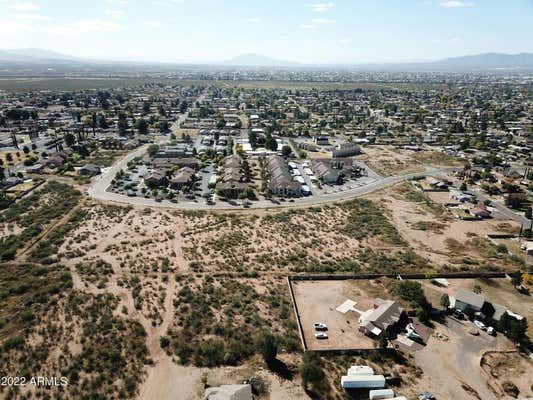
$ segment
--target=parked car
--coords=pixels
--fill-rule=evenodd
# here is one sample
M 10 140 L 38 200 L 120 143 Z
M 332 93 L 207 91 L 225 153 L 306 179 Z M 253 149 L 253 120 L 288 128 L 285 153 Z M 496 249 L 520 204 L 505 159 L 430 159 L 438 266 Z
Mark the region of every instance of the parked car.
M 464 314 L 461 310 L 455 309 L 453 313 L 453 316 L 458 319 L 461 320 L 465 320 L 465 316 Z
M 314 323 L 314 329 L 317 330 L 321 331 L 326 330 L 328 329 L 326 324 L 324 323 Z
M 492 336 L 496 336 L 496 331 L 492 326 L 488 326 L 490 327 L 487 327 L 487 333 Z
M 424 392 L 420 394 L 418 398 L 420 400 L 435 400 L 435 396 L 431 393 L 429 392 Z
M 317 332 L 319 333 L 315 333 L 315 338 L 318 339 L 327 339 L 328 337 L 327 333 L 323 332 Z
M 406 335 L 406 337 L 414 341 L 418 342 L 422 342 L 422 338 L 419 334 L 414 331 L 408 331 Z
M 487 330 L 487 326 L 482 322 L 478 320 L 474 320 L 474 325 L 477 325 L 475 326 L 482 330 Z

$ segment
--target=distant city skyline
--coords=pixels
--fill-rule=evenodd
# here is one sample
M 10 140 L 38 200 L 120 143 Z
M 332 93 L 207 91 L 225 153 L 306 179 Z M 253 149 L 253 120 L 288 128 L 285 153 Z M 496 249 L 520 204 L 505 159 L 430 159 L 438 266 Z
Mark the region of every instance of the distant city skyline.
M 397 0 L 279 1 L 260 2 L 237 0 L 159 0 L 136 2 L 125 0 L 98 0 L 76 4 L 65 0 L 39 1 L 0 0 L 0 49 L 29 48 L 42 48 L 75 56 L 117 60 L 204 63 L 228 60 L 244 53 L 255 53 L 277 59 L 305 63 L 369 63 L 422 61 L 489 52 L 519 53 L 533 51 L 533 2 L 529 0 L 513 0 L 505 2 L 493 0 L 464 1 L 454 0 L 431 1 L 415 0 Z

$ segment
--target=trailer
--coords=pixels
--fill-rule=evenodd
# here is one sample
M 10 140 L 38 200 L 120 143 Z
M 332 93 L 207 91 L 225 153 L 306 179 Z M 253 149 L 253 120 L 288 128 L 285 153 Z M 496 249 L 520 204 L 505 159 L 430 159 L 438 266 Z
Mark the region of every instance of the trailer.
M 385 377 L 382 375 L 375 375 L 361 374 L 359 375 L 350 375 L 341 377 L 341 386 L 346 389 L 366 389 L 364 388 L 373 389 L 380 389 L 385 387 Z
M 394 391 L 391 389 L 379 389 L 377 390 L 370 390 L 369 393 L 369 400 L 378 400 L 393 399 L 394 397 Z
M 363 365 L 353 365 L 355 366 L 351 366 L 348 370 L 347 375 L 351 376 L 356 375 L 374 375 L 374 371 L 371 367 Z

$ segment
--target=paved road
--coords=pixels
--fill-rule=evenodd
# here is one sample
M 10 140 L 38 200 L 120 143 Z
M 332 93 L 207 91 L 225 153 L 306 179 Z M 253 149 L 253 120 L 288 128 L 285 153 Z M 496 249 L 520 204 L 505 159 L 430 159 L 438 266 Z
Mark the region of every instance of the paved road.
M 479 200 L 483 201 L 488 200 L 490 201 L 490 206 L 496 209 L 503 215 L 509 219 L 513 220 L 519 223 L 524 225 L 524 227 L 529 227 L 532 222 L 523 216 L 516 213 L 511 210 L 504 205 L 494 201 L 489 197 L 480 191 L 475 191 L 471 190 L 466 192 L 470 194 L 476 196 Z
M 198 202 L 190 201 L 175 203 L 165 200 L 158 202 L 150 198 L 138 197 L 131 197 L 106 191 L 112 180 L 118 171 L 126 167 L 128 162 L 134 158 L 145 154 L 148 144 L 137 149 L 123 158 L 100 176 L 88 190 L 88 194 L 95 199 L 135 205 L 163 207 L 181 209 L 216 209 L 220 210 L 239 209 L 243 206 L 236 202 L 234 206 L 225 202 L 217 202 L 217 204 L 208 206 L 204 203 L 203 199 L 199 199 Z M 274 203 L 269 200 L 262 200 L 251 203 L 250 208 L 293 207 L 323 204 L 347 199 L 364 195 L 373 192 L 402 181 L 411 179 L 417 176 L 428 175 L 437 175 L 455 170 L 452 168 L 427 168 L 425 172 L 421 172 L 385 177 L 380 179 L 367 185 L 333 193 L 312 196 L 296 199 L 292 202 L 287 201 Z
M 108 170 L 100 175 L 90 188 L 88 190 L 88 195 L 96 199 L 115 201 L 128 203 L 129 197 L 112 193 L 106 191 L 113 179 L 120 170 L 125 169 L 129 161 L 137 157 L 143 156 L 146 152 L 149 145 L 147 144 L 126 155 L 126 156 L 117 162 Z
M 172 133 L 176 134 L 182 123 L 186 120 L 188 116 L 190 111 L 190 107 L 189 107 L 186 112 L 180 115 L 175 122 L 170 128 Z M 207 95 L 207 91 L 205 91 L 196 99 L 195 103 L 197 102 L 201 102 L 205 99 Z

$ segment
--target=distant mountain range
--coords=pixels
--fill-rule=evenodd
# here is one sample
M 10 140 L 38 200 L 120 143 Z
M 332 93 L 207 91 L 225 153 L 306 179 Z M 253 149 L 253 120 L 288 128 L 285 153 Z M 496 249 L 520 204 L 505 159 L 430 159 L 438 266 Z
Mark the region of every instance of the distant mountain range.
M 60 53 L 48 50 L 33 48 L 28 48 L 26 49 L 0 50 L 0 61 L 23 62 L 29 62 L 33 63 L 47 61 L 59 61 L 57 60 L 66 61 L 72 61 L 79 60 L 78 58 Z
M 302 64 L 295 62 L 280 60 L 268 57 L 263 55 L 252 53 L 246 53 L 233 58 L 231 60 L 225 61 L 221 64 L 235 66 L 266 66 L 287 67 L 291 67 L 302 66 Z
M 436 64 L 459 67 L 497 68 L 533 68 L 533 53 L 506 54 L 502 53 L 484 53 L 484 54 L 447 58 L 433 63 Z
M 378 70 L 413 71 L 461 71 L 507 69 L 520 69 L 533 70 L 533 53 L 508 54 L 502 53 L 488 53 L 458 57 L 453 57 L 435 61 L 411 63 L 406 63 L 340 64 L 336 63 L 324 64 L 305 64 L 291 61 L 281 60 L 254 53 L 248 53 L 240 55 L 229 60 L 209 63 L 213 65 L 244 67 L 330 68 L 366 70 Z M 72 64 L 80 65 L 85 64 L 128 64 L 124 61 L 99 60 L 88 58 L 76 57 L 48 50 L 29 48 L 28 49 L 0 50 L 0 63 L 33 64 L 67 65 Z M 153 61 L 153 65 L 162 64 Z M 151 64 L 144 61 L 143 64 Z

